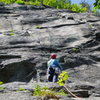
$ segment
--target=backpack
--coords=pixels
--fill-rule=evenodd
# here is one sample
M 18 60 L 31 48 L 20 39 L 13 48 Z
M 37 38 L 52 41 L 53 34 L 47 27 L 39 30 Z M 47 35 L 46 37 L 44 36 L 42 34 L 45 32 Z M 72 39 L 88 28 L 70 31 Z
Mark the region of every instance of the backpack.
M 57 67 L 53 69 L 55 69 L 55 74 L 58 74 L 62 71 Z
M 60 67 L 50 67 L 49 70 L 49 74 L 58 74 L 62 71 L 58 68 Z

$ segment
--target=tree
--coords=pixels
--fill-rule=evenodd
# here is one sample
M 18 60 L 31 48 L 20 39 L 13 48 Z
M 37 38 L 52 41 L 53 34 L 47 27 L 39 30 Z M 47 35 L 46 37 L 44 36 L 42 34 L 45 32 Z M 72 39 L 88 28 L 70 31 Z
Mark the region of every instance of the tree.
M 71 5 L 71 0 L 66 0 L 66 3 L 70 3 Z
M 100 0 L 95 0 L 94 6 L 96 9 L 100 9 Z
M 88 11 L 91 11 L 91 7 L 87 2 L 83 1 L 80 3 L 82 6 L 82 7 L 86 7 Z

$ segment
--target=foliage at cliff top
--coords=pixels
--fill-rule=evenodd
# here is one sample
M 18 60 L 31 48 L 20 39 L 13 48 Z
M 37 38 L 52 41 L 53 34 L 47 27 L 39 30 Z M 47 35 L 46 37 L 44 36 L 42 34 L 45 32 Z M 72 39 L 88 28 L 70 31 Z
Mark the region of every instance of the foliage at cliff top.
M 0 2 L 7 4 L 15 3 L 20 4 L 30 5 L 34 5 L 38 6 L 42 4 L 45 5 L 53 7 L 59 9 L 66 9 L 70 10 L 74 12 L 81 12 L 79 13 L 83 12 L 87 12 L 88 10 L 88 8 L 83 6 L 82 4 L 71 4 L 71 0 L 0 0 Z M 94 7 L 96 9 L 100 9 L 100 0 L 95 0 Z
M 96 9 L 100 9 L 100 0 L 95 0 L 94 6 Z
M 2 2 L 6 4 L 16 3 L 19 4 L 31 5 L 35 5 L 38 6 L 42 4 L 45 5 L 53 7 L 59 9 L 66 9 L 70 10 L 74 12 L 81 12 L 79 13 L 83 12 L 87 12 L 88 11 L 86 7 L 82 7 L 82 5 L 76 4 L 71 4 L 71 0 L 0 0 L 0 2 Z

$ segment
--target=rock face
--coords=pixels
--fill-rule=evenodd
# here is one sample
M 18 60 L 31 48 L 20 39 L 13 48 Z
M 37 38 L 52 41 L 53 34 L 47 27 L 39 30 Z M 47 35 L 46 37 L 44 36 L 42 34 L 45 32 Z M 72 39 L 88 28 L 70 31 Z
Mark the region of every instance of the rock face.
M 6 83 L 8 82 L 19 81 L 25 81 L 25 82 L 29 81 L 33 78 L 35 80 L 36 80 L 36 76 L 38 76 L 38 80 L 42 81 L 46 81 L 46 70 L 47 68 L 46 63 L 49 59 L 50 54 L 53 53 L 57 53 L 59 59 L 64 70 L 69 72 L 69 79 L 72 83 L 76 85 L 78 81 L 78 83 L 85 83 L 92 84 L 95 86 L 93 87 L 98 87 L 100 83 L 100 29 L 100 18 L 91 13 L 73 13 L 69 11 L 65 10 L 59 10 L 51 8 L 46 8 L 42 6 L 39 7 L 26 5 L 28 6 L 22 5 L 13 4 L 11 5 L 0 5 L 0 81 L 2 81 Z M 98 89 L 94 89 L 94 93 L 100 95 L 100 92 L 96 91 Z

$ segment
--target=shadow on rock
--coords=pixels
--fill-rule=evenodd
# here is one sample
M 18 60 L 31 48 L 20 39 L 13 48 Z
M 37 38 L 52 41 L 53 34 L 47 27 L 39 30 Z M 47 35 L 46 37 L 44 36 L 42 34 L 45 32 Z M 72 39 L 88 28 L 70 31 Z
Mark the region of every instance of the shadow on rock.
M 36 77 L 36 69 L 34 68 L 34 64 L 28 61 L 24 61 L 20 62 L 9 64 L 2 67 L 4 68 L 0 69 L 0 81 L 3 81 L 4 83 L 16 81 L 26 82 L 30 81 L 33 77 Z

